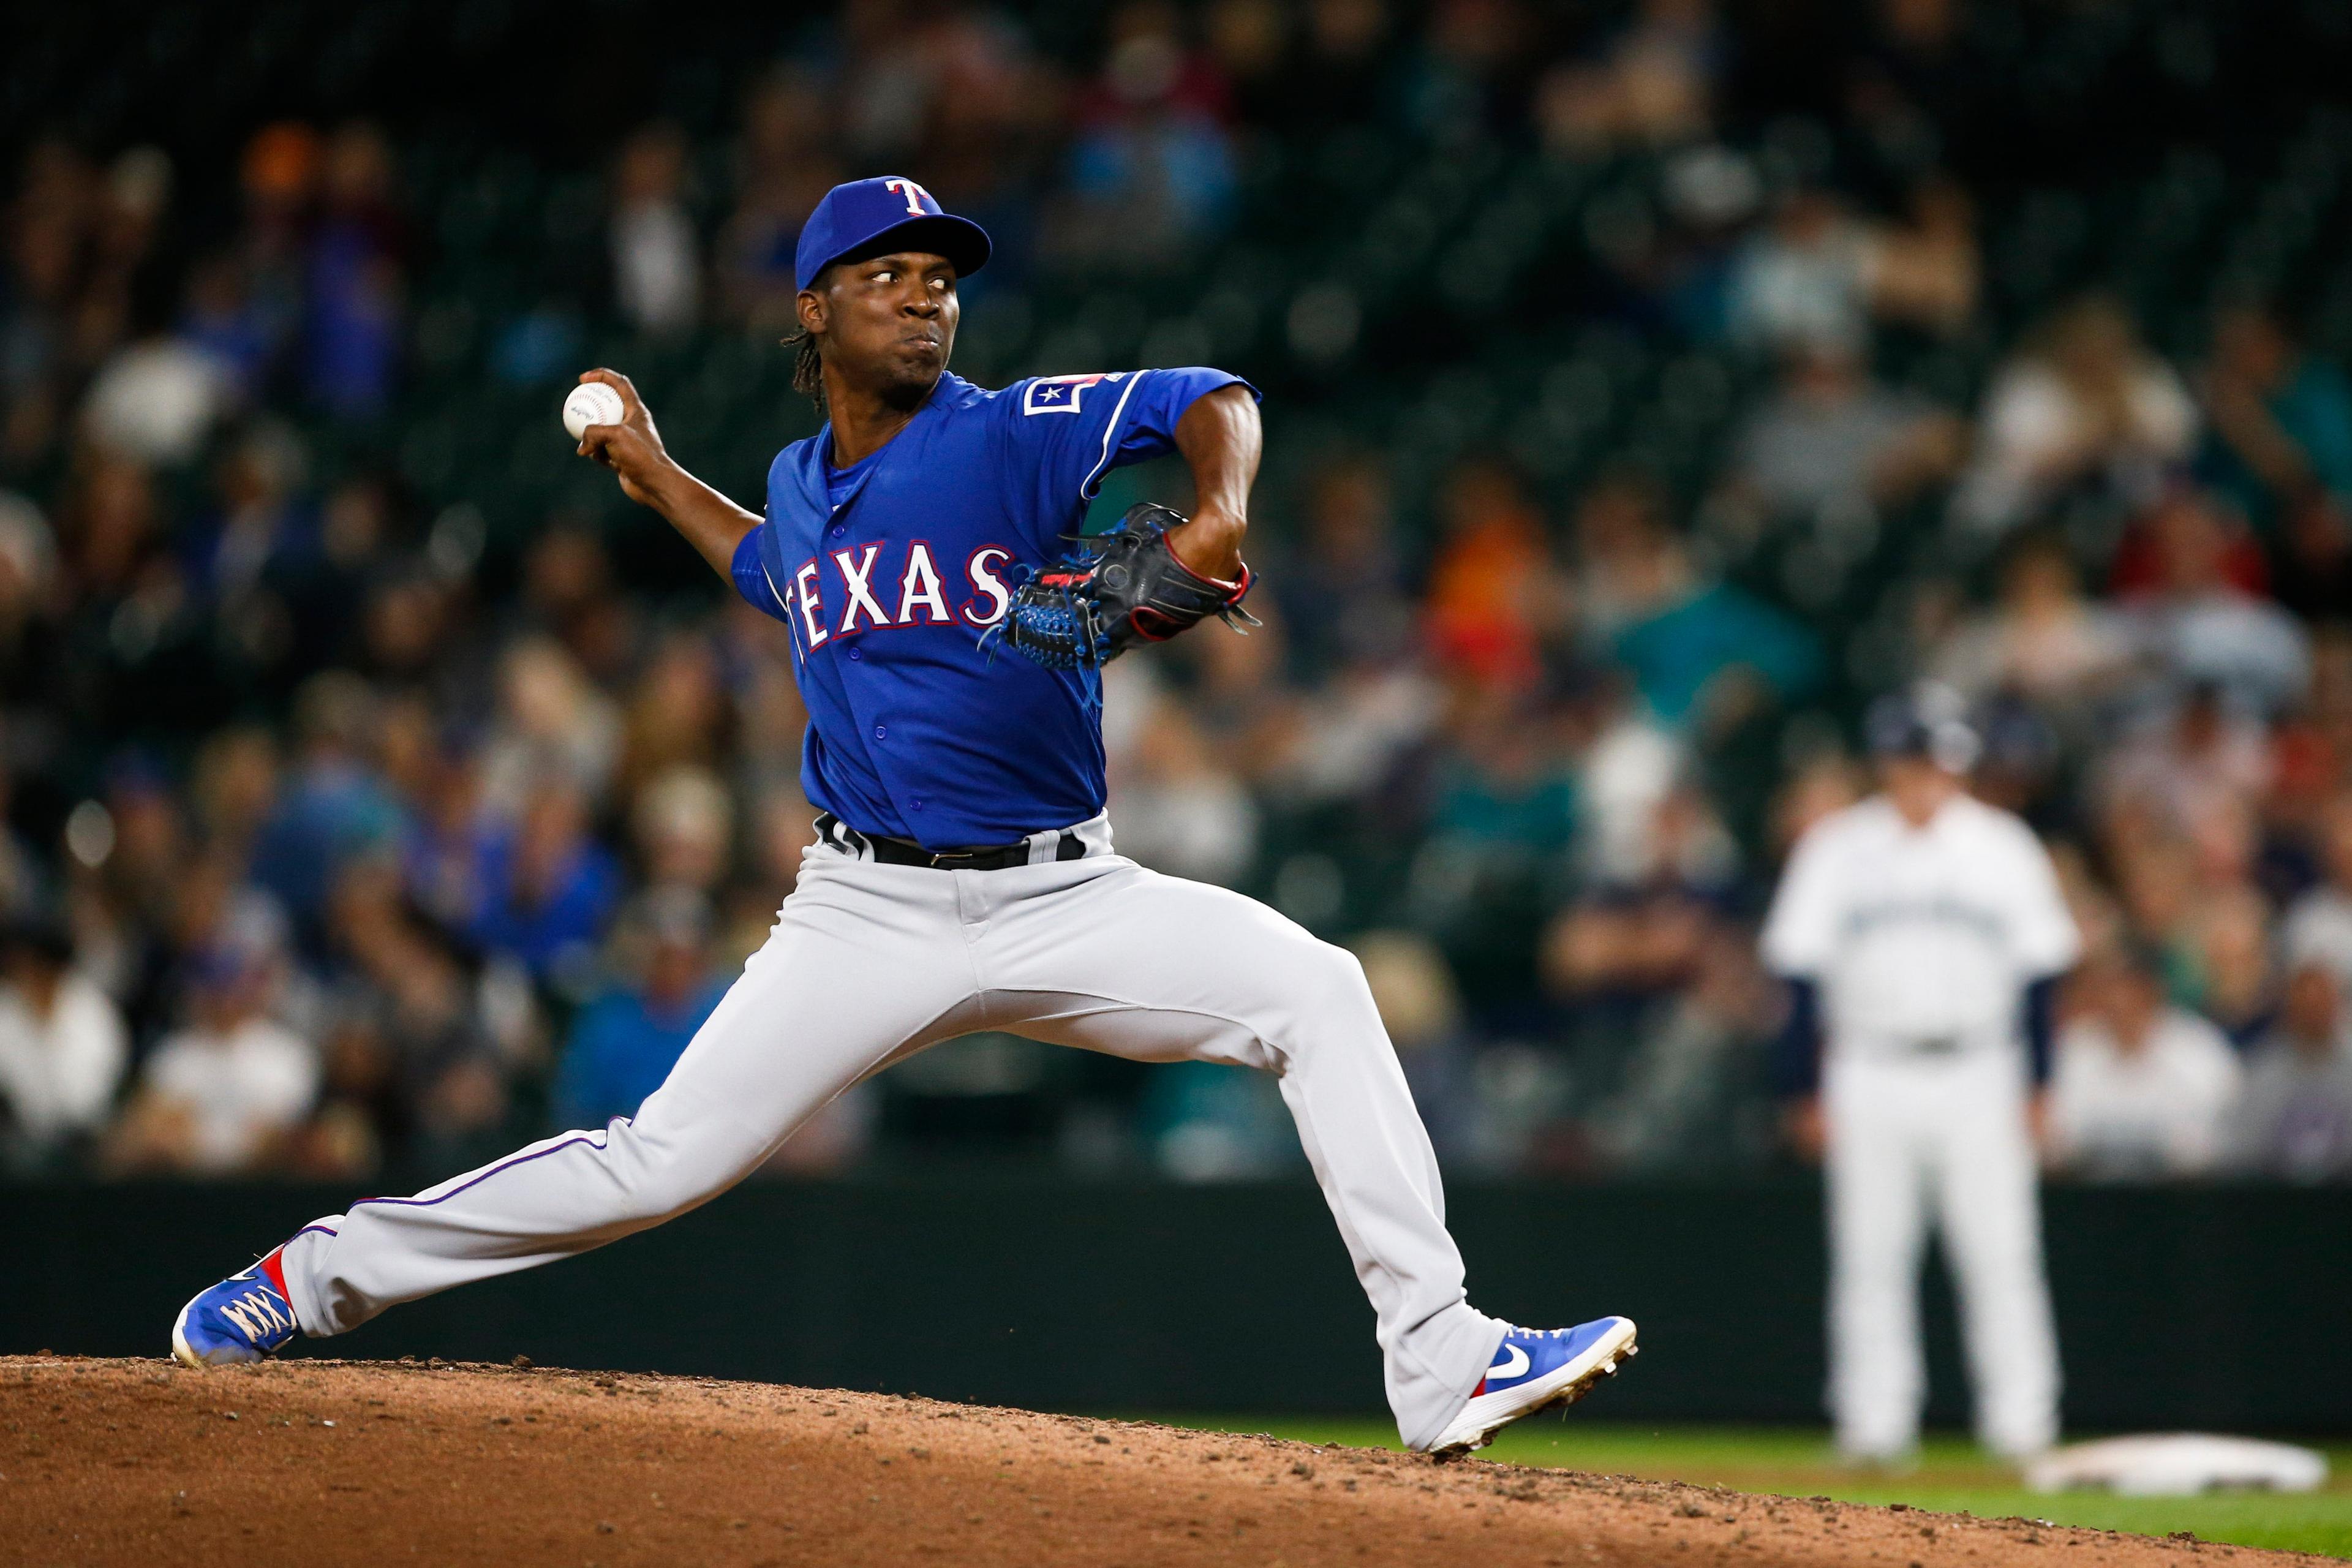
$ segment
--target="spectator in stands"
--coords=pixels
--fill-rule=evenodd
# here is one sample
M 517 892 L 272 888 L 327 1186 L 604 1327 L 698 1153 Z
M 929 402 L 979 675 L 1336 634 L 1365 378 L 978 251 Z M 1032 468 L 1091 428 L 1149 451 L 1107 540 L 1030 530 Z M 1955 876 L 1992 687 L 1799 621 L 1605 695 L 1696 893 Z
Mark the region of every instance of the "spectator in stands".
M 2102 1181 L 2140 1181 L 2200 1175 L 2214 1171 L 2222 1155 L 2224 1132 L 2241 1089 L 2242 1068 L 2228 1041 L 2211 1024 L 2165 1001 L 2161 957 L 2134 947 L 2088 963 L 2077 981 L 2078 1012 L 2061 1035 L 2046 1107 L 2046 1152 L 2056 1169 Z
M 293 430 L 274 422 L 259 422 L 246 431 L 220 463 L 215 479 L 219 511 L 203 523 L 183 548 L 192 563 L 193 587 L 217 596 L 218 612 L 246 630 L 245 643 L 254 652 L 289 643 L 291 614 L 278 595 L 263 603 L 264 587 L 281 585 L 292 574 L 286 570 L 288 557 L 298 553 L 314 558 L 318 542 L 315 516 L 298 496 L 305 476 L 307 455 Z
M 1603 885 L 1628 886 L 1647 880 L 1660 861 L 1661 807 L 1674 791 L 1686 781 L 1690 760 L 1683 742 L 1662 727 L 1633 697 L 1626 681 L 1612 671 L 1595 675 L 1590 695 L 1593 725 L 1579 765 L 1579 806 L 1585 873 Z
M 2305 692 L 2309 678 L 2308 634 L 2276 603 L 2248 590 L 2233 573 L 2231 532 L 2200 492 L 2181 488 L 2166 496 L 2150 517 L 2148 532 L 2154 581 L 2150 591 L 2132 596 L 2130 607 L 2142 645 L 2166 672 L 2181 683 L 2213 687 L 2234 707 L 2266 717 L 2276 715 Z
M 159 328 L 117 351 L 102 366 L 82 405 L 82 433 L 96 445 L 147 466 L 172 468 L 190 464 L 236 403 L 236 385 L 232 370 L 215 356 L 184 338 L 163 331 Z
M 1192 706 L 1174 691 L 1164 689 L 1147 697 L 1150 717 L 1133 727 L 1130 742 L 1112 763 L 1110 782 L 1113 807 L 1131 828 L 1120 849 L 1143 864 L 1173 875 L 1229 885 L 1236 882 L 1255 861 L 1259 826 L 1257 806 L 1235 773 L 1222 763 Z
M 1474 689 L 1461 699 L 1450 742 L 1439 753 L 1429 829 L 1456 857 L 1489 856 L 1521 867 L 1565 858 L 1575 842 L 1577 821 L 1576 784 L 1558 712 L 1533 697 L 1496 688 Z
M 1723 931 L 1721 917 L 1739 870 L 1738 848 L 1696 787 L 1685 782 L 1664 795 L 1654 810 L 1649 860 L 1633 876 L 1597 884 L 1559 918 L 1545 937 L 1544 959 L 1549 982 L 1563 994 L 1667 995 L 1696 980 L 1710 941 Z
M 1559 631 L 1567 607 L 1541 516 L 1515 469 L 1499 459 L 1480 457 L 1461 464 L 1447 477 L 1440 503 L 1444 536 L 1431 569 L 1427 598 L 1428 630 L 1433 649 L 1441 662 L 1480 682 L 1524 689 L 1538 678 L 1543 645 Z
M 727 746 L 731 712 L 711 639 L 698 633 L 674 634 L 661 641 L 638 677 L 623 720 L 620 753 L 614 783 L 622 805 L 635 799 L 649 782 L 681 767 L 710 768 L 718 763 Z
M 199 262 L 193 271 L 176 332 L 179 339 L 218 368 L 234 400 L 240 405 L 263 395 L 276 346 L 268 323 L 250 298 L 241 258 L 234 251 L 221 251 Z
M 295 922 L 305 951 L 316 951 L 321 939 L 328 897 L 339 872 L 353 857 L 397 844 L 404 829 L 399 806 L 368 763 L 377 710 L 376 697 L 359 677 L 331 670 L 310 679 L 297 696 L 295 722 L 300 749 L 276 806 L 254 849 L 253 879 L 282 905 Z
M 2193 686 L 2136 733 L 2126 733 L 2113 744 L 2095 776 L 2095 801 L 2111 841 L 2151 847 L 2159 845 L 2186 845 L 2206 823 L 2240 811 L 2268 787 L 2273 771 L 2267 731 L 2257 717 L 2231 708 L 2216 686 Z
M 2327 806 L 2319 823 L 2319 858 L 2324 875 L 2319 884 L 2307 891 L 2288 910 L 2283 929 L 2283 944 L 2291 965 L 2319 964 L 2335 975 L 2339 992 L 2352 995 L 2352 791 L 2338 794 Z
M 632 821 L 640 869 L 646 880 L 655 886 L 679 887 L 714 894 L 726 875 L 734 847 L 735 803 L 716 774 L 704 765 L 676 764 L 651 780 L 638 794 Z
M 13 472 L 30 468 L 48 448 L 70 413 L 65 399 L 70 353 L 70 324 L 91 173 L 85 159 L 60 137 L 49 136 L 34 142 L 26 152 L 8 237 L 8 266 L 0 286 L 0 392 L 6 399 L 5 422 L 0 422 L 0 458 Z
M 1789 349 L 1776 391 L 1750 414 L 1734 441 L 1728 505 L 1759 510 L 1770 521 L 1811 521 L 1828 512 L 1874 513 L 1899 510 L 1928 486 L 1949 477 L 1960 460 L 1966 431 L 1956 418 L 1915 395 L 1897 393 L 1872 380 L 1854 345 L 1817 339 Z
M 1936 676 L 1978 704 L 2002 691 L 2015 692 L 2078 729 L 2088 722 L 2097 703 L 2115 694 L 2132 667 L 2135 647 L 2129 624 L 2108 606 L 2084 595 L 2073 559 L 2058 538 L 2030 532 L 2014 542 L 2000 571 L 1999 600 L 1991 610 L 1965 623 L 1945 640 L 1932 656 Z
M 1653 1173 L 1726 1172 L 1753 1167 L 1769 1156 L 1772 1142 L 1771 1121 L 1763 1076 L 1766 1047 L 1774 1028 L 1778 991 L 1757 963 L 1752 942 L 1725 922 L 1706 929 L 1692 968 L 1691 983 L 1676 994 L 1659 1026 L 1644 1032 L 1627 1068 L 1623 1089 L 1600 1112 L 1598 1136 L 1617 1169 Z
M 1060 231 L 1058 247 L 1075 258 L 1130 268 L 1150 268 L 1185 254 L 1222 230 L 1235 204 L 1237 174 L 1224 119 L 1229 104 L 1226 86 L 1210 56 L 1188 48 L 1181 35 L 1181 14 L 1162 0 L 1129 0 L 1113 14 L 1103 72 L 1079 100 L 1076 130 L 1069 149 L 1066 184 L 1072 205 Z
M 1421 34 L 1400 64 L 1400 107 L 1406 123 L 1437 145 L 1458 145 L 1502 130 L 1518 108 L 1533 19 L 1520 0 L 1441 0 L 1428 9 Z
M 642 635 L 636 605 L 616 590 L 610 552 L 600 531 L 582 519 L 559 512 L 529 545 L 524 558 L 520 601 L 514 619 L 521 635 L 550 634 L 594 684 L 617 687 L 639 655 Z
M 237 246 L 252 303 L 273 346 L 272 354 L 291 357 L 302 334 L 308 303 L 307 244 L 313 226 L 325 148 L 315 129 L 298 121 L 282 121 L 262 127 L 247 143 L 238 167 L 244 211 Z
M 403 331 L 404 225 L 394 201 L 393 153 L 381 130 L 362 121 L 340 128 L 325 148 L 320 216 L 308 244 L 306 378 L 311 393 L 326 409 L 348 418 L 372 417 L 383 411 L 392 393 Z
M 0 682 L 21 685 L 30 661 L 39 654 L 61 604 L 58 538 L 43 509 L 20 493 L 0 489 Z
M 1416 609 L 1407 592 L 1397 541 L 1390 485 L 1381 466 L 1368 454 L 1351 453 L 1327 460 L 1307 481 L 1304 539 L 1296 555 L 1267 581 L 1282 607 L 1297 672 L 1311 680 L 1352 665 L 1387 666 L 1414 650 Z
M 129 1036 L 123 1017 L 111 998 L 76 967 L 70 935 L 61 922 L 27 911 L 0 929 L 0 1167 L 33 1171 L 54 1166 L 78 1144 L 92 1140 L 108 1123 L 129 1058 Z
M 2271 550 L 2281 599 L 2305 615 L 2326 616 L 2352 599 L 2352 384 L 2338 366 L 2312 353 L 2294 338 L 2273 310 L 2239 307 L 2219 314 L 2203 391 L 2211 430 L 2201 455 L 2200 470 L 2252 521 Z
M 1881 227 L 1873 234 L 1864 270 L 1873 315 L 1882 322 L 1907 324 L 1948 338 L 1960 334 L 1975 321 L 1982 271 L 1974 202 L 1958 182 L 1947 175 L 1930 174 L 1919 179 L 1910 191 L 1908 222 Z
M 2248 1060 L 2244 1092 L 2231 1126 L 2231 1163 L 2250 1173 L 2301 1182 L 2352 1180 L 2352 1030 L 2347 1030 L 2339 984 L 2334 972 L 2319 963 L 2305 963 L 2293 971 L 2285 985 L 2284 1005 L 2275 1026 L 2254 1048 Z
M 2338 367 L 2308 352 L 2269 309 L 2242 306 L 2218 313 L 2202 392 L 2210 425 L 2200 464 L 2206 477 L 2263 531 L 2274 536 L 2288 530 L 2294 519 L 2309 508 L 2342 509 L 2352 502 L 2352 384 Z
M 538 780 L 551 776 L 562 779 L 593 804 L 602 803 L 618 759 L 624 727 L 612 701 L 593 685 L 574 658 L 551 637 L 533 636 L 517 639 L 499 663 L 499 711 L 481 746 L 481 795 L 487 814 L 513 816 Z
M 501 1121 L 507 1108 L 505 1078 L 479 1015 L 469 973 L 446 942 L 405 907 L 399 867 L 387 856 L 357 861 L 338 879 L 332 906 L 334 1027 L 330 1059 L 334 1089 L 362 1100 L 383 1141 L 396 1144 L 412 1133 L 446 1140 L 491 1130 Z
M 173 185 L 173 169 L 169 156 L 152 146 L 138 146 L 120 153 L 89 192 L 92 199 L 86 212 L 79 295 L 74 307 L 73 337 L 88 361 L 98 361 L 112 347 L 158 329 L 166 291 L 151 287 L 152 255 Z
M 803 64 L 785 64 L 759 79 L 745 102 L 741 137 L 737 151 L 737 203 L 718 240 L 719 282 L 725 309 L 754 333 L 773 334 L 790 328 L 796 292 L 793 258 L 802 222 L 826 189 L 846 176 L 826 140 L 833 122 L 832 104 L 815 72 Z
M 1735 264 L 1729 284 L 1728 325 L 1734 342 L 1758 351 L 1789 353 L 1821 345 L 1854 351 L 1869 342 L 1868 230 L 1847 212 L 1836 195 L 1820 185 L 1801 185 L 1784 196 L 1769 225 L 1753 239 Z
M 673 887 L 647 893 L 623 919 L 623 943 L 635 949 L 629 980 L 582 1009 L 565 1046 L 553 1089 L 553 1112 L 558 1128 L 594 1128 L 613 1118 L 633 1115 L 646 1096 L 659 1086 L 725 991 L 725 981 L 712 973 L 709 955 L 710 911 L 699 893 Z
M 621 317 L 643 333 L 675 334 L 695 326 L 700 310 L 701 270 L 698 238 L 682 199 L 688 145 L 676 126 L 659 122 L 637 130 L 624 144 L 615 166 L 608 242 L 615 300 Z
M 2143 346 L 2131 318 L 2112 300 L 2095 296 L 2072 304 L 2047 321 L 1998 374 L 1985 397 L 1974 461 L 1953 502 L 1955 522 L 1979 536 L 2002 534 L 2071 493 L 2085 493 L 2127 506 L 2144 505 L 2157 498 L 2167 468 L 2190 457 L 2199 426 L 2195 406 L 2176 372 Z
M 121 1173 L 160 1172 L 220 1176 L 266 1169 L 309 1113 L 320 1085 L 320 1064 L 310 1046 L 268 1016 L 267 1008 L 283 962 L 277 953 L 240 942 L 228 942 L 201 955 L 192 974 L 188 1025 L 159 1044 L 141 1071 L 135 1093 L 109 1141 L 108 1163 Z
M 1566 61 L 1549 71 L 1535 94 L 1538 123 L 1546 142 L 1562 152 L 1587 156 L 1621 149 L 1673 148 L 1703 139 L 1711 126 L 1716 82 L 1724 66 L 1727 44 L 1709 0 L 1645 0 L 1630 24 L 1592 58 Z
M 2225 867 L 2214 864 L 2211 855 L 2200 856 L 2202 886 L 2194 928 L 2195 985 L 2190 997 L 2198 1011 L 2221 1029 L 2235 1047 L 2246 1047 L 2271 1027 L 2279 1001 L 2272 961 L 2270 906 L 2251 881 L 2252 813 L 2238 816 L 2234 835 L 2242 838 L 2240 857 Z
M 1685 544 L 1666 523 L 1655 489 L 1636 479 L 1618 476 L 1597 484 L 1579 509 L 1576 528 L 1581 570 L 1578 603 L 1586 636 L 1596 649 L 1624 668 L 1651 715 L 1667 728 L 1705 740 L 1723 736 L 1768 707 L 1804 697 L 1819 677 L 1820 651 L 1803 625 L 1734 584 L 1699 574 Z
M 572 987 L 586 982 L 595 943 L 621 892 L 618 865 L 610 852 L 590 836 L 586 802 L 577 787 L 559 777 L 542 780 L 530 792 L 517 818 L 490 827 L 478 852 L 479 899 L 466 932 L 483 950 L 516 960 L 541 981 Z

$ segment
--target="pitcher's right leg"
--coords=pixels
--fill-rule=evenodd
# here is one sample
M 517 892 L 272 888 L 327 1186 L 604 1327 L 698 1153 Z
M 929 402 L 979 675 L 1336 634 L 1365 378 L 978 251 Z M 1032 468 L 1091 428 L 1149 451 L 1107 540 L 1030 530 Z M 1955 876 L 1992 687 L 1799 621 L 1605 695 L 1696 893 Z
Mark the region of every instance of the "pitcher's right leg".
M 400 1301 L 590 1250 L 694 1208 L 755 1170 L 815 1110 L 884 1062 L 971 1027 L 971 980 L 955 916 L 952 879 L 924 869 L 882 866 L 813 849 L 770 937 L 636 1117 L 551 1138 L 410 1197 L 372 1198 L 306 1227 L 248 1276 L 238 1276 L 190 1302 L 174 1331 L 183 1360 L 245 1360 L 275 1347 L 242 1331 L 248 1320 L 268 1326 L 276 1309 L 247 1300 L 265 1284 L 277 1286 L 303 1333 L 340 1334 Z

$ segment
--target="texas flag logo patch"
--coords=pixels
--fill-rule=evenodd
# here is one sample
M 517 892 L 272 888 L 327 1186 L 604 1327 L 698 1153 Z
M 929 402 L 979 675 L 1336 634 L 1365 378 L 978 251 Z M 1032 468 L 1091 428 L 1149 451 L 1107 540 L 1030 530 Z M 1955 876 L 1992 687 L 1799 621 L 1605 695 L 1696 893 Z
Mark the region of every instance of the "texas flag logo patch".
M 1024 390 L 1023 411 L 1025 416 L 1059 412 L 1080 413 L 1083 395 L 1087 388 L 1101 383 L 1118 383 L 1129 373 L 1117 372 L 1066 375 L 1038 378 L 1031 382 Z

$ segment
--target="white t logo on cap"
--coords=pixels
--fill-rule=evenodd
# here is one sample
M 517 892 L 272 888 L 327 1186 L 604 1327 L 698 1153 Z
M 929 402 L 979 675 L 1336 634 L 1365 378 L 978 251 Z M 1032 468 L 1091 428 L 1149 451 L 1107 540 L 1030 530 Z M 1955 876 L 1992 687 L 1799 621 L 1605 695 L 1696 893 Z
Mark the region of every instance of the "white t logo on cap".
M 910 216 L 925 216 L 921 200 L 931 199 L 929 192 L 919 184 L 908 179 L 893 178 L 886 182 L 886 189 L 904 195 Z

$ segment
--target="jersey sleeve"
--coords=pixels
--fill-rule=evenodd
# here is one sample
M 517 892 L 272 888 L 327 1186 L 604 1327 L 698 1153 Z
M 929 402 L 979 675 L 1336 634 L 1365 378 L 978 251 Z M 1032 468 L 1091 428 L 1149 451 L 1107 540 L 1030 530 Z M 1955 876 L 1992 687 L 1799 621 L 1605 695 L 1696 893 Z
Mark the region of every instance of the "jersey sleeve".
M 1174 430 L 1185 411 L 1201 396 L 1227 385 L 1241 384 L 1256 398 L 1257 391 L 1236 374 L 1209 368 L 1189 367 L 1034 378 L 1016 384 L 1005 393 L 1006 441 L 1028 479 L 1024 499 L 1051 535 L 1065 531 L 1069 519 L 1097 493 L 1110 468 L 1155 458 L 1174 449 Z
M 759 532 L 769 525 L 763 521 L 747 532 L 737 546 L 730 562 L 730 576 L 737 592 L 756 609 L 779 621 L 789 622 L 789 612 L 780 595 L 778 585 L 770 583 L 759 548 Z
M 2063 896 L 2051 856 L 2029 827 L 2016 825 L 2017 871 L 2008 881 L 2012 903 L 2011 922 L 2014 959 L 2021 974 L 2030 981 L 2057 975 L 2073 967 L 2082 952 L 2081 936 Z
M 1817 979 L 1828 969 L 1835 954 L 1838 917 L 1834 847 L 1822 824 L 1807 832 L 1795 847 L 1769 910 L 1759 940 L 1759 950 L 1767 968 L 1786 978 Z

